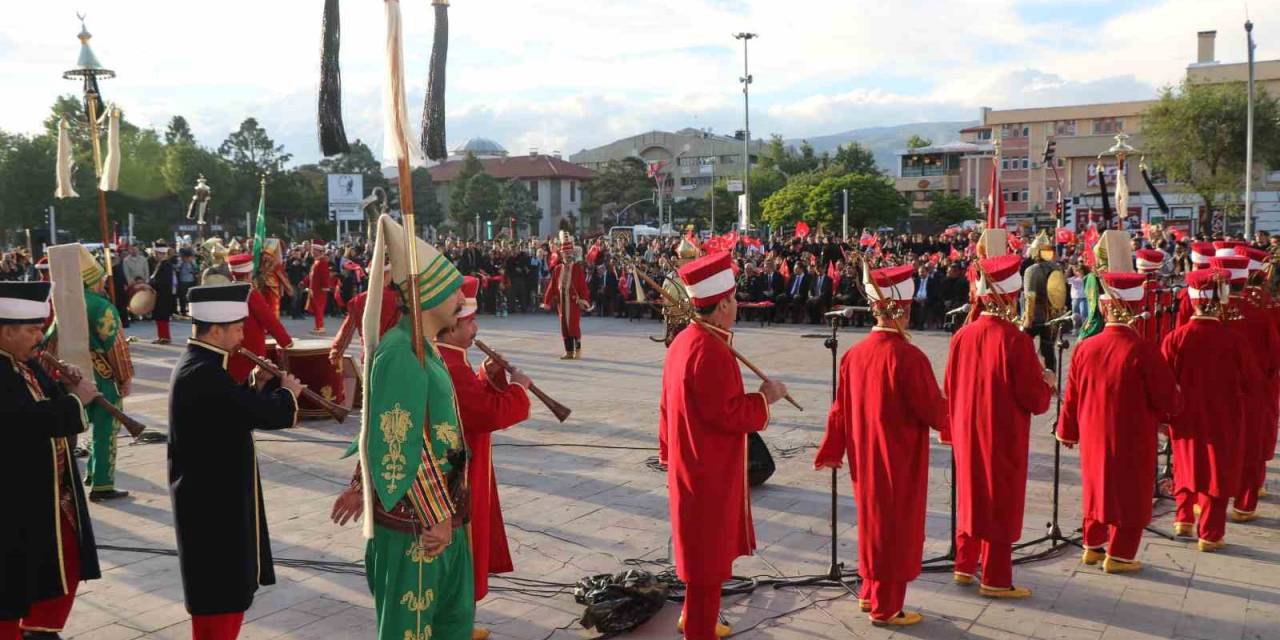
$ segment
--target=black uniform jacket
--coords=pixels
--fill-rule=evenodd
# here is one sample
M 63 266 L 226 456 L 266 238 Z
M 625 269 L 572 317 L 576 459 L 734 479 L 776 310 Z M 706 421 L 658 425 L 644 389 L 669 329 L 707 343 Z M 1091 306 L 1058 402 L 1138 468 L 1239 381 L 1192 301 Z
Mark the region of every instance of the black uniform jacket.
M 75 586 L 66 583 L 59 513 L 75 517 L 74 527 L 79 548 L 81 581 L 100 578 L 96 547 L 79 470 L 72 455 L 73 443 L 67 438 L 86 430 L 81 402 L 53 380 L 34 362 L 26 363 L 40 390 L 39 396 L 32 392 L 14 357 L 0 349 L 0 433 L 4 439 L 0 451 L 0 487 L 4 487 L 11 504 L 0 530 L 0 619 L 13 619 L 25 616 L 31 603 L 63 595 Z M 58 473 L 60 456 L 62 471 Z
M 226 370 L 227 352 L 193 338 L 173 372 L 170 388 L 169 478 L 182 579 L 187 610 L 195 616 L 247 611 L 259 585 L 275 584 L 264 505 L 252 429 L 282 429 L 296 425 L 297 403 L 292 393 L 283 389 L 257 391 L 247 384 L 237 385 Z

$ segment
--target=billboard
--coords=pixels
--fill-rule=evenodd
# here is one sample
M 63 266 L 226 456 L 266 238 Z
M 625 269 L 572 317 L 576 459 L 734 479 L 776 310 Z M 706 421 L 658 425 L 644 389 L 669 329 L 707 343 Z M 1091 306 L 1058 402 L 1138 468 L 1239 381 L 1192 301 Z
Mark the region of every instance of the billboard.
M 327 183 L 328 203 L 332 209 L 335 205 L 359 205 L 364 197 L 363 188 L 363 176 L 358 174 L 327 174 Z

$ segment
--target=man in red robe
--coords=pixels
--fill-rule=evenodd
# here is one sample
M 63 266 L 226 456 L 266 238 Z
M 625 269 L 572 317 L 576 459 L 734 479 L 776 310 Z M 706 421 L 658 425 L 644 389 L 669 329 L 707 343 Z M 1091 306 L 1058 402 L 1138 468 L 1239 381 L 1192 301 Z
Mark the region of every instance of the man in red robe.
M 1243 251 L 1249 256 L 1249 284 L 1245 289 L 1245 296 L 1257 309 L 1257 314 L 1270 319 L 1280 337 L 1280 307 L 1271 293 L 1269 287 L 1273 257 L 1268 251 L 1247 246 Z M 1268 388 L 1265 392 L 1266 396 L 1275 399 L 1270 408 L 1276 409 L 1276 415 L 1267 416 L 1260 451 L 1261 462 L 1256 469 L 1258 476 L 1256 480 L 1258 488 L 1245 502 L 1251 502 L 1253 507 L 1245 510 L 1255 511 L 1257 500 L 1266 496 L 1265 488 L 1266 464 L 1275 457 L 1277 446 L 1277 439 L 1280 434 L 1280 404 L 1280 375 L 1273 375 L 1268 380 Z M 1246 522 L 1255 518 L 1246 518 Z M 1274 353 L 1269 357 L 1277 357 Z
M 1017 298 L 1022 286 L 1017 254 L 982 259 L 975 293 L 983 309 L 976 319 L 958 331 L 952 339 L 944 382 L 956 468 L 957 556 L 954 579 L 961 584 L 971 584 L 981 561 L 982 577 L 980 595 L 996 598 L 1026 598 L 1032 591 L 1012 585 L 1012 545 L 1021 535 L 1025 496 L 1031 415 L 1047 412 L 1054 387 L 1054 373 L 1043 369 L 1031 339 L 1010 320 L 1016 313 Z
M 1215 551 L 1223 546 L 1228 499 L 1236 494 L 1240 478 L 1240 461 L 1245 438 L 1244 407 L 1256 368 L 1245 339 L 1222 322 L 1223 305 L 1228 304 L 1227 273 L 1215 267 L 1189 272 L 1186 277 L 1188 296 L 1194 307 L 1192 318 L 1164 340 L 1162 350 L 1186 399 L 1183 411 L 1170 422 L 1176 502 L 1175 535 L 1190 536 L 1199 509 L 1198 546 L 1201 551 Z
M 314 261 L 304 284 L 309 289 L 309 296 L 308 307 L 314 318 L 314 328 L 311 333 L 315 335 L 322 335 L 326 332 L 324 319 L 330 291 L 332 277 L 329 261 L 325 252 L 323 242 L 317 241 L 311 245 Z
M 271 335 L 282 350 L 292 346 L 292 338 L 257 287 L 252 287 L 248 299 L 249 314 L 244 321 L 244 337 L 240 346 L 260 357 L 266 357 L 266 335 Z M 234 280 L 244 282 L 250 282 L 252 278 L 252 256 L 248 254 L 239 254 L 228 257 L 227 264 Z M 232 354 L 228 361 L 228 372 L 237 384 L 243 384 L 256 365 L 243 355 Z
M 859 575 L 863 578 L 862 609 L 869 612 L 872 623 L 879 626 L 907 626 L 921 621 L 921 614 L 903 610 L 907 584 L 921 573 L 929 462 L 929 429 L 946 430 L 946 405 L 926 355 L 907 340 L 899 328 L 907 325 L 914 293 L 912 265 L 880 269 L 869 274 L 876 284 L 864 286 L 877 322 L 870 335 L 851 348 L 842 359 L 836 398 L 828 417 L 826 433 L 815 458 L 815 468 L 840 468 L 842 458 L 848 458 L 858 514 Z
M 573 238 L 568 233 L 560 231 L 560 259 L 553 269 L 544 297 L 542 309 L 550 309 L 555 305 L 560 321 L 560 327 L 565 348 L 565 354 L 560 359 L 580 359 L 581 345 L 580 318 L 582 311 L 590 311 L 592 307 L 584 271 L 581 262 L 576 259 Z
M 1240 479 L 1230 515 L 1233 522 L 1248 522 L 1257 518 L 1258 493 L 1265 479 L 1266 466 L 1275 443 L 1275 427 L 1280 407 L 1277 395 L 1277 378 L 1280 374 L 1280 338 L 1269 310 L 1264 308 L 1260 290 L 1248 291 L 1247 286 L 1250 271 L 1259 272 L 1264 264 L 1249 257 L 1247 248 L 1237 244 L 1233 249 L 1238 255 L 1215 257 L 1214 266 L 1230 271 L 1231 296 L 1227 316 L 1227 327 L 1234 330 L 1245 339 L 1255 364 L 1244 404 L 1246 431 L 1240 463 Z
M 1181 396 L 1170 369 L 1152 340 L 1140 336 L 1133 324 L 1146 303 L 1146 276 L 1139 273 L 1104 272 L 1105 287 L 1100 301 L 1107 323 L 1100 333 L 1079 345 L 1073 355 L 1058 421 L 1057 439 L 1070 449 L 1079 443 L 1083 500 L 1083 564 L 1094 565 L 1101 561 L 1106 573 L 1134 572 L 1142 568 L 1137 556 L 1144 528 L 1150 523 L 1157 457 L 1158 427 L 1181 408 Z
M 347 304 L 347 313 L 330 346 L 329 357 L 330 364 L 340 371 L 343 356 L 355 336 L 360 336 L 363 345 L 363 314 L 368 295 L 366 291 L 355 295 Z M 389 262 L 385 269 L 385 284 L 382 299 L 382 307 L 380 317 L 379 335 L 385 334 L 389 329 L 399 323 L 401 315 L 400 304 L 400 293 L 392 283 Z M 341 403 L 345 401 L 345 389 L 340 386 L 337 392 L 337 402 Z M 358 370 L 362 370 L 364 356 L 363 347 L 356 362 Z
M 1211 242 L 1196 242 L 1191 244 L 1191 250 L 1190 257 L 1193 271 L 1210 268 L 1210 261 L 1216 252 Z M 1189 295 L 1189 288 L 1184 288 L 1179 291 L 1178 298 L 1178 311 L 1176 327 L 1182 327 L 1195 313 L 1194 304 Z
M 747 433 L 765 430 L 769 420 L 769 405 L 785 396 L 787 387 L 778 381 L 764 381 L 757 392 L 745 393 L 738 363 L 728 346 L 737 312 L 736 287 L 729 253 L 715 253 L 688 263 L 679 270 L 698 319 L 673 340 L 665 361 L 659 419 L 659 438 L 668 454 L 668 484 L 674 560 L 678 577 L 687 584 L 682 622 L 686 639 L 707 640 L 728 634 L 728 627 L 717 624 L 722 583 L 731 577 L 733 560 L 756 549 L 747 488 L 746 459 Z
M 474 596 L 477 603 L 488 593 L 488 575 L 512 572 L 513 567 L 504 527 L 492 457 L 491 434 L 529 419 L 530 402 L 527 390 L 532 381 L 518 369 L 509 376 L 492 360 L 486 359 L 479 371 L 473 370 L 467 355 L 478 330 L 476 316 L 479 279 L 466 275 L 461 286 L 465 299 L 455 327 L 440 334 L 436 342 L 454 385 L 465 439 L 470 456 L 467 468 L 471 503 L 470 535 L 475 586 Z M 487 629 L 476 627 L 473 632 L 473 639 L 482 640 L 490 635 Z
M 1165 257 L 1162 251 L 1155 249 L 1140 249 L 1134 252 L 1137 272 L 1145 277 L 1143 303 L 1138 312 L 1145 312 L 1147 317 L 1136 319 L 1132 325 L 1139 335 L 1153 342 L 1158 346 L 1162 338 L 1174 327 L 1174 319 L 1169 313 L 1172 303 L 1172 295 L 1169 289 L 1162 287 L 1159 278 Z

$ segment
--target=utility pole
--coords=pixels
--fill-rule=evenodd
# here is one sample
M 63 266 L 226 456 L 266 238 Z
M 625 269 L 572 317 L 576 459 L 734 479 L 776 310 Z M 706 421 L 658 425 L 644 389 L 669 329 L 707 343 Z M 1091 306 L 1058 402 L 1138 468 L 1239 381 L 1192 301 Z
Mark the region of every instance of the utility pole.
M 56 215 L 55 207 L 51 204 L 48 208 L 49 226 L 49 239 L 48 246 L 59 244 L 57 238 Z
M 131 246 L 135 244 L 134 239 L 134 228 L 135 216 L 133 212 L 128 213 L 128 229 L 129 243 Z
M 751 202 L 749 184 L 749 147 L 751 139 L 749 121 L 749 87 L 752 81 L 752 77 L 749 72 L 748 59 L 748 46 L 749 40 L 756 38 L 758 34 L 747 32 L 734 33 L 734 38 L 743 41 L 744 64 L 744 74 L 739 80 L 743 84 L 744 102 L 743 159 L 743 189 L 744 211 L 743 219 L 750 224 Z
M 1246 32 L 1248 59 L 1248 90 L 1247 113 L 1246 162 L 1244 220 L 1244 228 L 1245 240 L 1249 241 L 1252 235 L 1253 223 L 1252 207 L 1253 201 L 1252 179 L 1253 163 L 1254 121 L 1255 77 L 1254 62 L 1254 51 L 1255 47 L 1252 36 L 1253 23 L 1247 19 L 1244 26 Z
M 848 241 L 848 212 L 849 198 L 848 189 L 843 189 L 843 209 L 842 232 L 842 240 L 846 242 Z

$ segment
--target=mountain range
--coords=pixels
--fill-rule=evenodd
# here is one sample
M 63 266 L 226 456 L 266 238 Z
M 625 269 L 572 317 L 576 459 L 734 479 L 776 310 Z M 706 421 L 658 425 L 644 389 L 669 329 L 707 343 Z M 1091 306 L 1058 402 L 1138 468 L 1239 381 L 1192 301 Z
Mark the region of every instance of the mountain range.
M 890 175 L 897 175 L 897 152 L 905 149 L 907 140 L 913 135 L 918 135 L 931 141 L 936 145 L 960 140 L 960 129 L 976 125 L 978 121 L 956 121 L 952 122 L 928 122 L 863 128 L 832 134 L 784 140 L 787 145 L 798 145 L 807 140 L 819 155 L 824 152 L 834 153 L 837 147 L 856 141 L 873 152 L 877 166 Z

